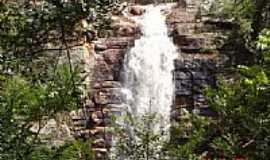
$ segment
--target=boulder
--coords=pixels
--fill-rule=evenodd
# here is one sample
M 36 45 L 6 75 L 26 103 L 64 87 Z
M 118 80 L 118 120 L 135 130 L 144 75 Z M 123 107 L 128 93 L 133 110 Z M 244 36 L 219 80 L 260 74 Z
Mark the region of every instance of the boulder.
M 140 32 L 139 26 L 137 25 L 135 21 L 129 18 L 121 16 L 114 16 L 113 18 L 112 16 L 113 22 L 111 26 L 113 29 L 115 34 L 117 34 L 114 36 L 121 37 L 136 37 Z
M 114 29 L 114 30 L 116 34 L 116 36 L 123 37 L 136 37 L 136 35 L 140 33 L 140 31 L 138 25 L 137 25 L 133 23 L 125 22 L 121 22 L 123 23 L 115 24 L 111 27 Z
M 129 12 L 133 15 L 134 15 L 138 16 L 143 14 L 145 11 L 146 10 L 138 6 L 134 6 L 130 7 L 130 8 Z
M 119 36 L 126 37 L 124 36 L 128 37 L 135 36 L 137 32 L 135 27 L 130 25 L 125 25 L 127 26 L 120 26 L 117 31 L 118 32 L 116 32 L 118 36 Z

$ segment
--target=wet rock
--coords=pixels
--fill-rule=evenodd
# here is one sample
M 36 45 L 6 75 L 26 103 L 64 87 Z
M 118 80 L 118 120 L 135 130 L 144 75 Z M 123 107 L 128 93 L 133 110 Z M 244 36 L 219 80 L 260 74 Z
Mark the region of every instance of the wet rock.
M 123 26 L 119 27 L 119 28 L 116 33 L 120 36 L 124 36 L 122 37 L 127 36 L 128 37 L 135 36 L 137 32 L 137 29 L 133 26 Z
M 192 85 L 191 80 L 179 80 L 175 82 L 175 94 L 179 96 L 179 95 L 184 96 L 192 95 Z
M 172 38 L 173 37 L 176 35 L 190 35 L 196 31 L 199 30 L 200 24 L 196 23 L 186 23 L 182 24 L 182 23 L 180 24 L 174 24 L 170 26 L 169 27 L 169 34 Z
M 119 38 L 109 38 L 104 41 L 104 45 L 106 45 L 108 49 L 126 49 L 133 46 L 134 44 L 134 37 L 123 37 Z
M 185 59 L 183 60 L 177 59 L 174 61 L 175 69 L 177 70 L 189 72 L 194 71 L 214 71 L 216 70 L 216 66 L 214 61 L 213 60 L 205 59 Z
M 106 63 L 110 65 L 111 64 L 116 64 L 121 62 L 124 58 L 125 50 L 121 49 L 108 49 L 101 53 L 103 55 L 104 59 L 106 62 Z
M 94 150 L 97 154 L 97 158 L 103 159 L 105 156 L 104 156 L 108 151 L 108 149 L 104 148 L 93 148 L 93 152 Z
M 184 35 L 181 33 L 173 33 L 173 39 L 174 43 L 180 47 L 181 51 L 185 52 L 186 53 L 195 53 L 200 51 L 200 50 L 204 45 L 204 38 L 202 37 L 193 37 L 189 35 Z
M 133 6 L 131 8 L 130 6 L 129 12 L 133 15 L 137 15 L 135 16 L 142 15 L 145 11 L 146 10 L 138 6 Z
M 92 113 L 91 118 L 94 119 L 100 119 L 104 118 L 104 115 L 102 111 L 96 111 Z
M 177 9 L 179 8 L 174 8 L 176 9 L 173 9 L 171 13 L 167 15 L 166 19 L 166 23 L 169 25 L 171 24 L 182 23 L 192 23 L 196 22 L 196 16 L 193 14 L 191 14 L 182 10 Z
M 174 74 L 174 79 L 176 80 L 180 80 L 191 79 L 191 77 L 190 73 L 188 73 L 180 71 L 175 71 Z
M 140 29 L 138 25 L 133 20 L 123 17 L 114 17 L 115 21 L 112 25 L 113 30 L 117 37 L 136 37 L 136 35 L 140 33 Z
M 122 86 L 120 82 L 114 81 L 106 81 L 102 82 L 97 82 L 94 84 L 94 88 L 96 89 L 105 88 L 121 88 Z
M 216 69 L 214 61 L 207 59 L 194 59 L 189 59 L 179 60 L 175 60 L 175 67 L 176 69 L 174 73 L 175 79 L 175 86 L 176 90 L 175 90 L 177 98 L 176 99 L 175 105 L 178 106 L 180 102 L 177 102 L 177 99 L 179 99 L 179 97 L 192 97 L 192 102 L 185 101 L 187 102 L 184 103 L 188 103 L 184 106 L 193 106 L 195 105 L 199 107 L 204 106 L 206 101 L 204 96 L 203 95 L 203 90 L 206 86 L 215 84 L 214 74 Z M 183 104 L 180 105 L 183 106 Z
M 98 148 L 107 147 L 105 148 L 111 147 L 111 144 L 109 143 L 105 140 L 103 139 L 105 138 L 99 138 L 101 139 L 97 139 L 92 142 L 92 147 L 94 148 Z
M 176 94 L 174 106 L 173 106 L 174 108 L 172 109 L 182 108 L 186 108 L 190 106 L 191 106 L 192 102 L 193 104 L 193 99 L 192 97 L 188 95 L 189 96 L 180 96 L 182 95 L 178 96 L 180 95 L 177 96 Z
M 193 81 L 193 85 L 199 88 L 204 88 L 202 87 L 207 86 L 208 83 L 206 79 L 194 79 Z
M 201 72 L 195 71 L 197 72 L 192 72 L 193 78 L 193 79 L 198 80 L 203 79 L 207 79 L 208 75 L 207 76 L 207 72 Z
M 113 72 L 111 68 L 109 66 L 105 61 L 103 57 L 98 57 L 100 58 L 97 58 L 95 66 L 95 70 L 94 77 L 95 81 L 112 81 L 114 79 Z
M 95 45 L 95 51 L 103 51 L 107 49 L 107 46 L 99 43 L 98 43 L 96 44 Z
M 208 19 L 203 19 L 205 25 L 209 25 L 214 26 L 217 28 L 215 29 L 229 30 L 236 29 L 234 28 L 239 28 L 239 25 L 236 23 L 232 21 L 234 20 L 230 19 L 223 19 L 219 18 L 215 19 L 211 18 L 206 18 Z
M 200 51 L 200 47 L 199 47 L 195 45 L 191 44 L 188 46 L 181 46 L 180 49 L 182 52 L 189 53 L 195 53 Z
M 202 94 L 196 94 L 198 95 L 194 95 L 193 98 L 196 102 L 205 102 L 206 100 L 205 96 Z
M 218 114 L 214 112 L 213 109 L 212 109 L 209 107 L 202 107 L 200 108 L 199 109 L 199 114 L 202 116 L 212 117 L 217 115 Z
M 192 72 L 190 71 L 196 69 L 200 68 L 200 64 L 199 62 L 194 60 L 195 61 L 191 60 L 181 60 L 177 59 L 174 61 L 176 71 L 177 70 L 184 71 L 188 73 L 188 72 Z
M 109 131 L 109 128 L 107 127 L 94 127 L 93 129 L 89 130 L 91 135 L 98 135 L 103 136 L 108 129 Z M 102 138 L 101 136 L 100 138 Z
M 102 89 L 101 89 L 97 91 L 96 92 L 94 96 L 95 103 L 104 105 L 107 104 L 121 104 L 122 102 L 122 96 L 121 89 L 115 88 L 104 88 Z
M 99 56 L 96 60 L 95 71 L 94 75 L 95 81 L 99 82 L 104 81 L 113 81 L 118 80 L 122 66 L 122 65 L 126 51 L 125 49 L 108 49 L 104 51 L 99 53 Z M 115 41 L 111 41 L 107 44 L 118 46 L 124 45 L 128 46 L 129 45 L 128 42 L 124 41 L 120 41 L 119 43 Z M 119 47 L 117 48 L 122 48 L 120 47 Z

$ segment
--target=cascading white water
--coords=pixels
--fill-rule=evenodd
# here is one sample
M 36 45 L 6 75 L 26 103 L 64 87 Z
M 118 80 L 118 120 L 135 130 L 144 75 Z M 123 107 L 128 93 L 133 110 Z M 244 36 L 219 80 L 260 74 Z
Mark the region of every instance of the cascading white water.
M 163 15 L 162 10 L 172 6 L 170 5 L 160 5 L 156 6 L 150 5 L 145 7 L 146 13 L 141 17 L 134 19 L 141 25 L 143 36 L 135 42 L 135 45 L 125 57 L 124 84 L 124 90 L 127 95 L 127 105 L 131 114 L 138 117 L 146 114 L 153 113 L 158 117 L 158 120 L 153 127 L 155 131 L 165 136 L 168 135 L 168 131 L 170 126 L 170 113 L 174 95 L 174 85 L 172 72 L 174 68 L 173 60 L 177 57 L 177 53 L 176 48 L 171 40 L 168 36 L 166 23 L 165 20 L 165 15 Z

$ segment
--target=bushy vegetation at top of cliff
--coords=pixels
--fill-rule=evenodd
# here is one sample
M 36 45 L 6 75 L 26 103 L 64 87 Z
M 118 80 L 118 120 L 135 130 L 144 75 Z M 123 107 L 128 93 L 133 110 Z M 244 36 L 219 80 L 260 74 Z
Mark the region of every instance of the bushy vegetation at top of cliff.
M 104 36 L 109 35 L 103 31 L 109 30 L 110 21 L 109 12 L 114 5 L 113 1 L 102 0 L 92 1 L 84 0 L 80 1 L 44 0 L 1 0 L 0 5 L 0 111 L 0 159 L 10 160 L 49 159 L 68 159 L 64 157 L 69 153 L 69 159 L 91 159 L 92 155 L 89 143 L 81 142 L 71 142 L 61 148 L 52 149 L 46 148 L 46 144 L 42 142 L 39 135 L 42 127 L 45 121 L 56 116 L 58 113 L 70 111 L 81 106 L 82 88 L 82 78 L 80 74 L 82 71 L 80 66 L 72 62 L 70 51 L 71 48 L 84 39 L 91 41 L 97 36 Z M 88 23 L 85 27 L 80 24 L 82 20 Z M 33 126 L 38 124 L 38 129 L 33 132 Z
M 262 0 L 258 1 L 250 0 L 219 0 L 214 2 L 214 4 L 210 13 L 215 16 L 224 19 L 231 19 L 233 23 L 237 24 L 240 27 L 235 27 L 224 47 L 225 50 L 232 49 L 233 55 L 229 55 L 231 59 L 233 65 L 243 64 L 247 65 L 259 63 L 263 57 L 262 52 L 257 48 L 256 44 L 260 33 L 266 28 L 270 28 L 270 4 L 268 0 Z

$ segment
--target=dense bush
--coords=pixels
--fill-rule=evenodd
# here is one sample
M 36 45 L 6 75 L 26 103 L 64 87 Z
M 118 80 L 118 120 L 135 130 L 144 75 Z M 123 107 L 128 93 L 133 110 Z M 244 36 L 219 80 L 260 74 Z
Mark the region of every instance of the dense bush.
M 56 154 L 60 154 L 58 159 L 67 159 L 66 156 L 69 155 L 69 159 L 92 159 L 91 148 L 88 143 L 80 142 L 75 142 L 56 149 L 50 149 L 45 146 L 39 135 L 43 122 L 51 118 L 55 118 L 56 114 L 70 111 L 81 106 L 82 87 L 81 67 L 73 63 L 70 54 L 70 49 L 83 39 L 92 40 L 97 36 L 104 36 L 109 35 L 103 31 L 109 29 L 110 21 L 109 12 L 115 3 L 106 0 L 98 1 L 90 1 L 86 0 L 78 1 L 45 0 L 41 1 L 35 0 L 31 1 L 27 0 L 5 0 L 0 2 L 0 109 L 0 159 L 12 160 L 35 159 L 55 159 Z M 39 129 L 34 132 L 32 128 L 34 124 L 38 124 Z M 81 20 L 88 22 L 88 26 L 81 26 Z M 73 157 L 69 151 L 76 151 Z

